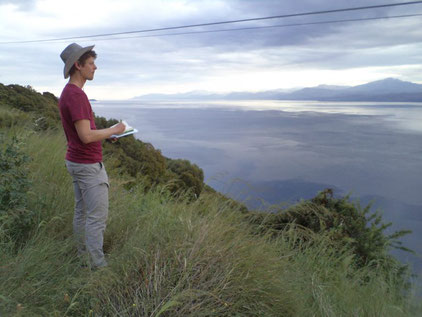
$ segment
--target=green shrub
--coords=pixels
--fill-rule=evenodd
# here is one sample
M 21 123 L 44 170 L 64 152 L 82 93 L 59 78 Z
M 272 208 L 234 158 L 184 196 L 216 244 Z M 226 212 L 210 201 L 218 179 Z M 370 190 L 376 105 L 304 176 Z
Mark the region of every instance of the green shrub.
M 133 135 L 119 139 L 116 143 L 111 144 L 108 142 L 104 142 L 104 155 L 111 159 L 112 164 L 111 169 L 119 169 L 121 174 L 127 174 L 136 180 L 130 183 L 133 187 L 142 177 L 144 185 L 148 188 L 154 185 L 161 184 L 166 184 L 168 189 L 173 193 L 183 193 L 187 192 L 191 193 L 192 198 L 198 198 L 204 187 L 204 175 L 202 169 L 187 160 L 173 159 L 166 158 L 162 155 L 160 150 L 155 149 L 151 144 L 143 142 L 134 138 Z M 108 120 L 103 117 L 96 117 L 95 122 L 98 129 L 108 128 L 119 121 L 112 119 Z
M 6 86 L 0 83 L 0 100 L 2 104 L 9 106 L 24 112 L 33 114 L 35 121 L 35 129 L 39 130 L 56 129 L 60 120 L 60 116 L 57 104 L 57 98 L 50 93 L 46 92 L 43 94 L 38 93 L 30 86 L 25 87 L 18 85 L 10 85 Z
M 113 168 L 119 169 L 121 174 L 126 174 L 132 177 L 137 178 L 141 177 L 145 179 L 150 186 L 160 183 L 165 173 L 165 160 L 160 151 L 155 149 L 151 144 L 143 142 L 134 138 L 133 136 L 129 136 L 120 139 L 116 142 L 112 144 L 105 142 L 103 147 L 105 156 L 113 157 Z M 95 121 L 97 129 L 107 128 L 118 122 L 116 119 L 112 119 L 108 120 L 103 117 L 96 117 Z
M 21 144 L 17 138 L 13 138 L 9 141 L 2 135 L 0 135 L 1 144 L 0 157 L 0 172 L 1 176 L 0 183 L 0 223 L 1 233 L 0 238 L 5 242 L 10 241 L 18 244 L 24 241 L 28 236 L 30 230 L 34 222 L 34 213 L 27 208 L 28 204 L 28 192 L 30 185 L 27 175 L 27 164 L 30 158 L 21 151 Z
M 249 221 L 257 225 L 259 234 L 273 233 L 277 235 L 283 232 L 287 228 L 291 227 L 295 228 L 300 232 L 309 231 L 326 236 L 338 250 L 345 248 L 350 249 L 354 255 L 353 265 L 360 268 L 368 266 L 382 268 L 386 274 L 395 276 L 398 283 L 405 287 L 407 275 L 407 266 L 403 265 L 390 254 L 391 248 L 398 248 L 412 252 L 411 250 L 402 247 L 399 238 L 411 232 L 406 230 L 399 231 L 386 235 L 385 230 L 390 227 L 391 223 L 384 224 L 379 211 L 371 212 L 371 204 L 363 208 L 357 203 L 350 201 L 349 196 L 335 198 L 331 189 L 326 189 L 312 199 L 303 201 L 286 209 L 277 211 L 269 214 L 255 213 L 248 217 Z M 302 239 L 307 240 L 309 236 L 305 234 Z
M 174 192 L 190 190 L 193 198 L 197 198 L 201 193 L 204 187 L 204 175 L 203 170 L 196 165 L 187 160 L 179 159 L 167 159 L 167 163 L 168 169 L 173 175 L 172 177 L 174 180 L 171 185 L 172 192 Z

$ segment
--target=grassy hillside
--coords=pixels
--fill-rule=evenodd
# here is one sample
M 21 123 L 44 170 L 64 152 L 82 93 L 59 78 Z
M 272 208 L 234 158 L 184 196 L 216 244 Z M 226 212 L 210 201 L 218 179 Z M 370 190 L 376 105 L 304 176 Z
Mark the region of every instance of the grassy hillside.
M 60 129 L 39 129 L 34 124 L 39 114 L 20 110 L 0 100 L 1 170 L 0 197 L 0 316 L 357 316 L 419 316 L 422 311 L 412 300 L 411 292 L 399 277 L 400 265 L 389 267 L 358 261 L 354 244 L 338 243 L 334 236 L 340 231 L 310 230 L 311 226 L 286 225 L 285 220 L 300 210 L 316 216 L 316 211 L 303 203 L 284 217 L 271 218 L 247 212 L 243 207 L 211 191 L 203 191 L 192 200 L 192 190 L 174 192 L 173 182 L 158 182 L 152 186 L 151 178 L 122 171 L 115 153 L 106 154 L 106 165 L 110 172 L 110 210 L 105 239 L 105 250 L 110 266 L 95 273 L 80 266 L 72 237 L 73 192 L 70 178 L 64 166 L 65 138 Z M 318 210 L 326 214 L 326 223 L 318 222 L 319 217 L 311 217 L 314 226 L 326 228 L 331 220 L 324 209 Z

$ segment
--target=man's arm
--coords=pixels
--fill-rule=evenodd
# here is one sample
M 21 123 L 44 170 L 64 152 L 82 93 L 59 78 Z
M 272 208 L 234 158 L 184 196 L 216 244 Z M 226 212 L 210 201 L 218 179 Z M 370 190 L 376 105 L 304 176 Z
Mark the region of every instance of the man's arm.
M 125 125 L 122 123 L 120 123 L 114 127 L 110 128 L 95 130 L 91 130 L 90 125 L 90 121 L 85 119 L 79 120 L 74 123 L 76 130 L 81 141 L 85 144 L 92 143 L 92 142 L 101 141 L 111 137 L 112 135 L 117 134 L 123 133 L 125 129 Z

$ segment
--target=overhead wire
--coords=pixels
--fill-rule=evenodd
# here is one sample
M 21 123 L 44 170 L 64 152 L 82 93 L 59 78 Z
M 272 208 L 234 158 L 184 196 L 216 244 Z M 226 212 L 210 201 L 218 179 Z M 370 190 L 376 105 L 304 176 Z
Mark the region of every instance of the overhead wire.
M 230 32 L 235 31 L 254 30 L 289 27 L 300 26 L 315 25 L 337 23 L 353 22 L 364 21 L 377 20 L 390 19 L 405 18 L 422 16 L 422 13 L 418 14 L 401 15 L 366 18 L 346 19 L 311 22 L 297 23 L 276 25 L 249 27 L 240 28 L 220 29 L 209 30 L 197 31 L 170 33 L 165 33 L 150 35 L 142 35 L 136 36 L 120 37 L 104 38 L 94 39 L 97 41 L 101 41 L 118 40 L 140 38 L 158 37 L 171 36 L 183 35 L 198 34 L 207 33 Z
M 12 41 L 0 42 L 0 44 L 24 44 L 29 43 L 52 42 L 67 40 L 71 40 L 89 38 L 97 38 L 121 35 L 152 32 L 173 30 L 198 27 L 238 23 L 276 19 L 305 16 L 326 14 L 362 10 L 367 10 L 381 8 L 403 6 L 421 4 L 422 1 L 409 1 L 411 2 L 394 3 L 377 5 L 356 7 L 338 9 L 306 12 L 262 17 L 223 21 L 176 26 L 140 30 L 119 32 L 98 34 L 94 35 L 89 35 L 66 37 L 34 40 Z M 205 33 L 211 31 L 199 31 L 196 33 Z M 367 18 L 370 19 L 377 19 L 375 18 Z M 314 22 L 316 25 L 318 22 Z M 330 23 L 329 21 L 324 23 Z M 224 31 L 223 29 L 218 31 Z

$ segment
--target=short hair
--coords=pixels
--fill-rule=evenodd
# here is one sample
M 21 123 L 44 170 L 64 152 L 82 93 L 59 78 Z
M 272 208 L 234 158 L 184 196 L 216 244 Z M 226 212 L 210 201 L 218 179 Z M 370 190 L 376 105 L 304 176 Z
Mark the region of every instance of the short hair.
M 96 52 L 93 50 L 86 52 L 76 61 L 82 66 L 84 66 L 88 58 L 92 57 L 95 59 L 97 56 Z M 76 70 L 75 65 L 73 65 L 70 70 L 69 73 L 71 76 Z

